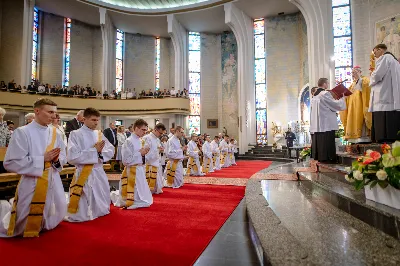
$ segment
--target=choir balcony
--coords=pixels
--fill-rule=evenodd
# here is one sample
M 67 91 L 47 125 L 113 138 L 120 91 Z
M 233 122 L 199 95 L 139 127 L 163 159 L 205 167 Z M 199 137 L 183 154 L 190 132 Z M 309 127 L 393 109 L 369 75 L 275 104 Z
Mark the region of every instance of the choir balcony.
M 124 99 L 105 99 L 87 98 L 71 97 L 58 95 L 22 93 L 18 92 L 0 91 L 0 106 L 6 109 L 10 109 L 18 111 L 22 111 L 31 112 L 33 103 L 39 98 L 48 98 L 54 101 L 58 106 L 58 112 L 61 113 L 74 114 L 78 111 L 88 107 L 92 107 L 98 109 L 102 115 L 127 115 L 174 114 L 189 115 L 190 113 L 189 99 L 187 98 L 174 97 L 156 98 Z

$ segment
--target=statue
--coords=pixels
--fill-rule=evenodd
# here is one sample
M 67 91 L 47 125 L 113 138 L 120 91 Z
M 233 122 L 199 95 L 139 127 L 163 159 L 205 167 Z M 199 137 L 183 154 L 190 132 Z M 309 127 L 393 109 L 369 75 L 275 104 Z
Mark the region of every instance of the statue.
M 278 126 L 278 123 L 276 123 L 272 122 L 272 132 L 274 140 L 273 147 L 273 152 L 276 149 L 282 149 L 282 145 L 278 143 L 283 137 L 282 132 L 281 126 Z
M 340 118 L 344 127 L 344 139 L 352 143 L 360 143 L 371 142 L 370 135 L 371 135 L 372 119 L 372 113 L 368 112 L 371 88 L 369 87 L 370 79 L 361 75 L 362 72 L 360 66 L 355 66 L 352 71 L 352 75 L 353 81 L 349 89 L 353 94 L 346 98 L 346 103 L 347 109 L 340 112 Z
M 222 130 L 223 135 L 228 135 L 227 132 L 227 130 L 224 126 Z

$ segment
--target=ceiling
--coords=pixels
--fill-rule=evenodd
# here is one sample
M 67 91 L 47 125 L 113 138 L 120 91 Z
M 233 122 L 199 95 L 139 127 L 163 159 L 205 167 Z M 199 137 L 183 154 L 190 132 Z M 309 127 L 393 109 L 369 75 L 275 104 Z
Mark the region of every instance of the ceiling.
M 169 38 L 167 19 L 167 15 L 142 15 L 132 15 L 120 10 L 111 9 L 109 13 L 115 27 L 129 33 L 139 33 L 143 35 L 148 35 Z M 229 31 L 230 29 L 225 23 L 225 16 L 223 4 L 210 8 L 201 9 L 194 11 L 177 13 L 176 16 L 183 26 L 189 31 L 212 33 L 220 33 L 224 31 Z M 99 26 L 100 16 L 98 7 L 79 0 L 65 0 L 61 1 L 47 0 L 36 0 L 36 6 L 43 11 L 78 20 L 92 25 Z M 286 14 L 294 13 L 299 11 L 296 6 L 290 3 L 289 0 L 236 0 L 235 5 L 249 16 L 253 18 L 257 18 L 275 16 L 282 11 Z M 199 0 L 95 0 L 98 1 L 103 1 L 147 3 L 157 2 L 162 3 L 183 2 L 187 3 L 192 2 L 199 2 Z M 204 3 L 209 3 L 209 1 L 204 1 Z
M 89 0 L 87 1 L 102 4 L 109 4 L 118 7 L 137 9 L 161 9 L 176 8 L 188 6 L 201 3 L 208 2 L 214 2 L 209 0 Z

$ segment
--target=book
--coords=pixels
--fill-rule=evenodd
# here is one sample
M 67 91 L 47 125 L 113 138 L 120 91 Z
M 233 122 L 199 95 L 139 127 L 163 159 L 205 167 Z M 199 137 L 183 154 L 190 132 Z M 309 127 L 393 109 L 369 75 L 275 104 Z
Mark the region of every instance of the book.
M 334 87 L 331 91 L 336 94 L 339 99 L 343 97 L 343 95 L 345 96 L 349 96 L 352 95 L 352 92 L 346 88 L 343 84 L 344 83 L 342 83 L 338 84 L 335 88 Z

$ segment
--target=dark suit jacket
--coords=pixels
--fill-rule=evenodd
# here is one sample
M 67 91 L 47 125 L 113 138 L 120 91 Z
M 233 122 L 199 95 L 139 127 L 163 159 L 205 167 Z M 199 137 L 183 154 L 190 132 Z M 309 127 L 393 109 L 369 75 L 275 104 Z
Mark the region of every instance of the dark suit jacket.
M 127 131 L 126 134 L 127 138 L 129 138 L 131 136 L 131 132 Z
M 117 146 L 117 134 L 115 130 L 114 132 L 114 138 L 113 136 L 112 129 L 110 128 L 106 128 L 103 132 L 104 135 L 114 147 Z
M 69 138 L 69 135 L 71 131 L 79 129 L 80 127 L 77 120 L 75 118 L 71 120 L 66 122 L 66 126 L 65 131 L 66 137 Z

